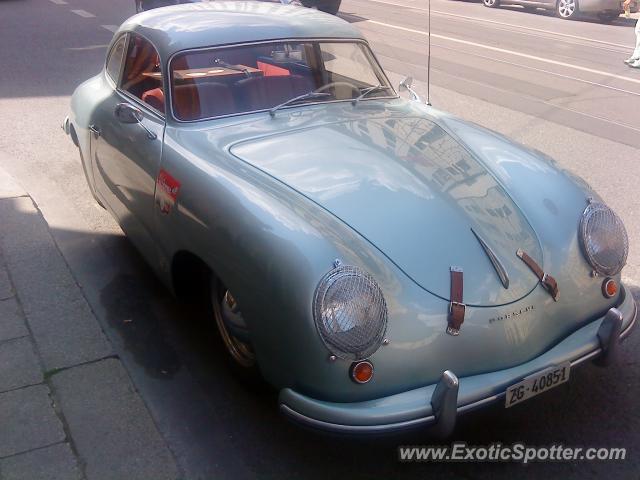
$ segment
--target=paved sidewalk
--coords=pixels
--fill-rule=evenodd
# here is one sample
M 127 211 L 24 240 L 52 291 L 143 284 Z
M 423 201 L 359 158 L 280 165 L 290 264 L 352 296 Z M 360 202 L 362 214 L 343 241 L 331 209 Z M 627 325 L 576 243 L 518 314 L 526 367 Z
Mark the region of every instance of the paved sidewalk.
M 32 200 L 9 175 L 0 169 L 0 480 L 152 479 L 157 480 L 178 478 L 177 464 L 120 361 L 114 354 L 110 344 L 54 242 L 46 222 Z

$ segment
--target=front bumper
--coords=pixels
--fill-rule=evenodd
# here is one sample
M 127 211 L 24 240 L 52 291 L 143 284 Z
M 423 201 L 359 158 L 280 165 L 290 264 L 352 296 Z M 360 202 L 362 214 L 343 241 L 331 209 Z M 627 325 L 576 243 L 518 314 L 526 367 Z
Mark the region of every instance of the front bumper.
M 336 433 L 355 434 L 385 434 L 420 427 L 431 426 L 440 434 L 447 435 L 454 429 L 456 416 L 503 399 L 507 388 L 532 374 L 568 361 L 574 367 L 590 359 L 601 356 L 601 364 L 607 364 L 615 355 L 619 342 L 631 333 L 636 321 L 637 307 L 632 296 L 626 292 L 624 299 L 617 309 L 612 309 L 604 316 L 584 326 L 541 355 L 523 364 L 507 369 L 458 379 L 453 372 L 445 371 L 439 383 L 382 398 L 354 403 L 342 403 L 321 401 L 303 395 L 289 388 L 282 389 L 279 396 L 280 411 L 288 417 L 305 426 Z

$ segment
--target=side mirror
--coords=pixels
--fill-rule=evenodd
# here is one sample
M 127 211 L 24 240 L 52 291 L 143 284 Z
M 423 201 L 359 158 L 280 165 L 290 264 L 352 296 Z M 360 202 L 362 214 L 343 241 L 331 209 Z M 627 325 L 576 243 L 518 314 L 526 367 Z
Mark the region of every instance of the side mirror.
M 157 138 L 156 134 L 147 128 L 142 121 L 144 116 L 141 110 L 134 106 L 128 103 L 120 103 L 116 105 L 114 113 L 119 122 L 126 124 L 139 124 L 145 131 L 149 139 L 153 140 Z
M 411 95 L 413 100 L 420 101 L 420 97 L 419 96 L 412 87 L 413 82 L 413 78 L 411 77 L 405 77 L 405 79 L 400 82 L 399 87 L 399 91 L 402 92 L 408 91 Z

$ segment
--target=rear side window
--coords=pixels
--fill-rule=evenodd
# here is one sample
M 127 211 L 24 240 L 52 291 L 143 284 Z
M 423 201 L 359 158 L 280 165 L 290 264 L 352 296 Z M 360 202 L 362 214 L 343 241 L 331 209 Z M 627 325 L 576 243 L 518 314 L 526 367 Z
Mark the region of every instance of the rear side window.
M 159 56 L 157 51 L 151 43 L 139 35 L 131 34 L 129 45 L 127 50 L 122 78 L 120 84 L 120 88 L 144 102 L 158 111 L 164 114 L 164 91 Z
M 118 81 L 124 55 L 126 36 L 123 35 L 116 43 L 112 49 L 109 56 L 106 66 L 106 73 L 116 84 Z

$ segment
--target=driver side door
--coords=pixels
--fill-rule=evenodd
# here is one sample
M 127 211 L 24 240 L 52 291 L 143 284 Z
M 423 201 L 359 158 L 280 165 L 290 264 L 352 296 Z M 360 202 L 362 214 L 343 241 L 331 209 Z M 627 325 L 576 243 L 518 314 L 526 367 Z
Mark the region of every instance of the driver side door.
M 113 86 L 109 94 L 103 99 L 94 115 L 92 124 L 91 155 L 96 190 L 127 235 L 152 264 L 155 259 L 155 245 L 153 233 L 153 218 L 155 186 L 161 160 L 165 125 L 163 78 L 157 51 L 151 43 L 139 35 L 130 33 L 125 36 L 124 54 L 121 68 L 116 79 L 106 78 Z M 104 75 L 109 75 L 109 63 Z

